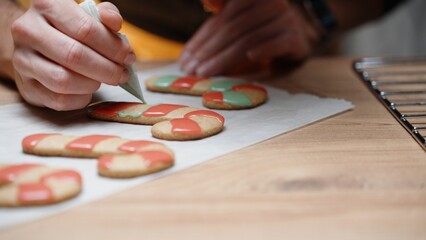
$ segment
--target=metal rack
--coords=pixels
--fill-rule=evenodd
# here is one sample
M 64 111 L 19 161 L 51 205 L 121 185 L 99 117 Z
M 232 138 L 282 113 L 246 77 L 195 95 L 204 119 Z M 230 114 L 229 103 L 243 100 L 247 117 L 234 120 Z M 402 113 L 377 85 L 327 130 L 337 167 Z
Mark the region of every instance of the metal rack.
M 364 58 L 357 60 L 353 63 L 353 68 L 376 96 L 386 107 L 392 114 L 418 142 L 426 152 L 426 61 L 426 57 L 402 58 L 376 57 L 374 58 Z

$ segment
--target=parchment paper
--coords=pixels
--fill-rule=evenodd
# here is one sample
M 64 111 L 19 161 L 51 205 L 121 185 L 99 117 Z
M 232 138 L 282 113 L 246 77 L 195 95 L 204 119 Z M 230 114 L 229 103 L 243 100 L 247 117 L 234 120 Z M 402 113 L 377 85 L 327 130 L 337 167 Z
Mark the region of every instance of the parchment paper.
M 185 142 L 163 141 L 152 138 L 150 132 L 151 126 L 124 124 L 92 120 L 88 119 L 82 111 L 70 112 L 56 112 L 44 109 L 34 108 L 24 104 L 5 105 L 0 107 L 0 164 L 28 162 L 44 163 L 54 167 L 64 167 L 77 170 L 82 174 L 84 185 L 83 191 L 78 197 L 65 202 L 49 206 L 20 208 L 0 208 L 0 228 L 2 228 L 48 216 L 112 194 L 131 187 L 195 165 L 214 158 L 265 140 L 275 136 L 348 110 L 353 107 L 351 103 L 344 100 L 324 98 L 306 94 L 292 95 L 282 90 L 267 87 L 270 97 L 267 103 L 255 109 L 232 111 L 217 111 L 225 117 L 225 130 L 219 134 L 202 140 Z M 103 134 L 117 135 L 125 138 L 139 140 L 143 139 L 163 142 L 173 149 L 176 155 L 176 163 L 173 168 L 159 173 L 127 180 L 116 180 L 101 177 L 97 175 L 96 160 L 90 159 L 73 159 L 58 157 L 41 157 L 22 154 L 21 141 L 25 136 L 36 133 L 60 133 L 74 135 Z M 154 93 L 144 91 L 145 98 L 149 104 L 167 103 L 182 104 L 202 108 L 201 97 Z M 122 101 L 138 101 L 119 87 L 103 86 L 95 98 L 99 100 Z M 139 73 L 139 79 L 143 81 L 154 74 L 179 73 L 178 67 L 173 65 L 160 69 Z

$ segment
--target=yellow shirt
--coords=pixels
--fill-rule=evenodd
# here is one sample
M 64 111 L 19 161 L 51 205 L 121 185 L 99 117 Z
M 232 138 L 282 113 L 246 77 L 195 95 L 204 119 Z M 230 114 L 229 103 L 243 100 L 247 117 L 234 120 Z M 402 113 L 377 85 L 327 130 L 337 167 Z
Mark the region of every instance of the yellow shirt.
M 179 42 L 164 38 L 153 34 L 143 30 L 132 24 L 126 21 L 124 21 L 120 32 L 126 35 L 130 43 L 133 48 L 138 59 L 142 61 L 169 60 L 176 60 L 179 56 L 183 48 L 183 44 Z M 24 9 L 28 9 L 31 4 L 31 0 L 16 0 Z M 84 0 L 78 0 L 75 2 L 81 2 Z

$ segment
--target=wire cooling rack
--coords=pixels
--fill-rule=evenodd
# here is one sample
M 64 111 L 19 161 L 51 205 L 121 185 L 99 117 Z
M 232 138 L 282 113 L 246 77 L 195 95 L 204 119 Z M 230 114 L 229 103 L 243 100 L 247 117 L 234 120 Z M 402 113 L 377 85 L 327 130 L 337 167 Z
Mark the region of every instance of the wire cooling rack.
M 375 57 L 373 58 L 364 58 L 354 61 L 353 68 L 376 96 L 386 107 L 392 114 L 418 142 L 426 152 L 426 61 L 426 57 L 403 58 Z

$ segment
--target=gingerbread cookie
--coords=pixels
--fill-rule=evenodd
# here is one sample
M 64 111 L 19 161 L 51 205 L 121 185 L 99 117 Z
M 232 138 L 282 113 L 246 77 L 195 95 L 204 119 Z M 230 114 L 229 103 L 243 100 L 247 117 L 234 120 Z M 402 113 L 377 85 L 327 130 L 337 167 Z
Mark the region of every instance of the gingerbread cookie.
M 43 205 L 57 203 L 75 197 L 81 192 L 82 186 L 82 179 L 79 173 L 73 170 L 65 169 L 58 169 L 52 168 L 39 164 L 18 164 L 14 165 L 10 165 L 0 166 L 0 206 L 14 207 L 21 206 Z
M 99 174 L 103 176 L 124 178 L 140 176 L 170 168 L 174 163 L 174 159 L 173 152 L 162 143 L 141 140 L 135 141 L 109 135 L 92 135 L 80 137 L 57 134 L 35 134 L 25 137 L 22 143 L 24 153 L 46 156 L 80 157 L 87 158 L 99 158 L 98 167 Z
M 146 82 L 147 89 L 151 91 L 171 93 L 203 96 L 203 102 L 204 106 L 214 109 L 226 109 L 228 110 L 254 108 L 266 102 L 268 95 L 266 89 L 258 85 L 253 84 L 240 80 L 215 80 L 199 77 L 180 77 L 176 75 L 167 75 L 165 76 L 149 78 Z
M 88 111 L 89 116 L 96 119 L 126 123 L 149 125 L 153 125 L 151 131 L 153 136 L 160 139 L 171 140 L 193 140 L 208 137 L 218 133 L 223 130 L 224 122 L 224 117 L 215 112 L 207 110 L 202 110 L 182 105 L 168 104 L 150 105 L 133 102 L 102 102 L 89 106 Z

